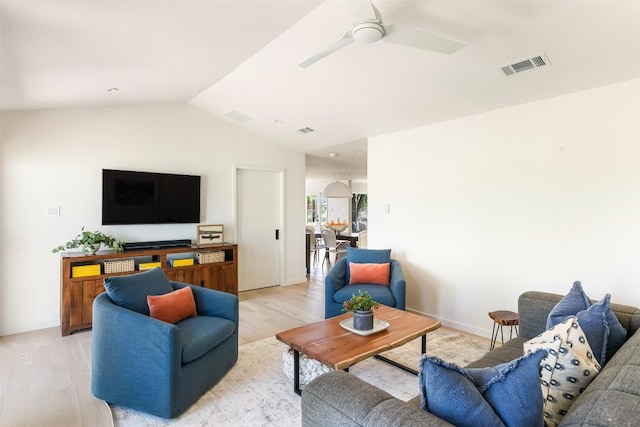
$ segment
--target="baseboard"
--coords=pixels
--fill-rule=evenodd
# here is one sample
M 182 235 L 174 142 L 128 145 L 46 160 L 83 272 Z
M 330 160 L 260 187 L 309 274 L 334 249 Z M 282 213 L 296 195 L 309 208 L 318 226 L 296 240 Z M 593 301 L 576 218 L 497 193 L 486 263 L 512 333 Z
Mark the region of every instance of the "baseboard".
M 480 328 L 476 326 L 463 323 L 431 314 L 408 308 L 406 310 L 413 313 L 434 318 L 440 321 L 442 325 L 448 327 L 463 331 L 472 334 L 485 338 L 490 339 L 491 337 L 491 329 L 485 328 Z M 487 317 L 487 323 L 490 327 L 494 323 Z
M 32 323 L 25 325 L 16 325 L 4 327 L 0 331 L 0 336 L 5 336 L 28 332 L 55 327 L 60 327 L 60 321 L 49 321 L 45 322 Z
M 308 281 L 306 277 L 306 276 L 301 278 L 289 280 L 282 284 L 280 285 L 283 286 L 287 286 L 299 284 L 303 283 L 307 283 Z

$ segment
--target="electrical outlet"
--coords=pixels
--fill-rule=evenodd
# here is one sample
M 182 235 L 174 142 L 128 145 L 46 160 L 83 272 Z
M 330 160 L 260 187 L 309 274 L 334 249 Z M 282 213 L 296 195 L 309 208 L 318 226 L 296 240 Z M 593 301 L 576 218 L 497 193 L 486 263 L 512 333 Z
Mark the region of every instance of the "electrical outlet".
M 47 207 L 46 210 L 46 215 L 49 216 L 60 216 L 60 208 L 59 206 L 56 206 L 52 207 Z

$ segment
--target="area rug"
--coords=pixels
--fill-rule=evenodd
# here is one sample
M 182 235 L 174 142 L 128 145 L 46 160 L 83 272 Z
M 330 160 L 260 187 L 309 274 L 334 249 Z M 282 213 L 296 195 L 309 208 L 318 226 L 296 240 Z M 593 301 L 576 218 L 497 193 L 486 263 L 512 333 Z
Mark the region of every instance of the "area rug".
M 273 337 L 240 346 L 238 362 L 224 378 L 178 418 L 168 420 L 118 406 L 111 406 L 115 427 L 141 426 L 145 427 L 168 426 L 184 427 L 201 426 L 299 426 L 301 418 L 300 397 L 294 393 L 292 383 L 283 372 L 282 365 L 284 345 Z M 441 328 L 427 335 L 427 354 L 434 355 L 463 366 L 483 356 L 488 350 L 488 341 L 445 328 Z M 376 359 L 368 359 L 351 367 L 349 372 L 405 401 L 418 395 L 418 381 L 416 376 Z M 420 338 L 383 354 L 387 357 L 417 369 L 420 353 Z

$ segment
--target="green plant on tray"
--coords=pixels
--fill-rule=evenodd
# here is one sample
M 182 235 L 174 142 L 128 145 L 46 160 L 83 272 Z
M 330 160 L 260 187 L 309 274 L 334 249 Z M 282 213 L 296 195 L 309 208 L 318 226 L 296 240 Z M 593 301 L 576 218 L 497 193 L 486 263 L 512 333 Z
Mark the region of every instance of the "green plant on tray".
M 358 294 L 352 294 L 351 298 L 343 303 L 343 311 L 347 312 L 362 311 L 369 311 L 373 309 L 377 309 L 380 305 L 378 302 L 374 301 L 370 294 L 367 291 L 359 290 Z

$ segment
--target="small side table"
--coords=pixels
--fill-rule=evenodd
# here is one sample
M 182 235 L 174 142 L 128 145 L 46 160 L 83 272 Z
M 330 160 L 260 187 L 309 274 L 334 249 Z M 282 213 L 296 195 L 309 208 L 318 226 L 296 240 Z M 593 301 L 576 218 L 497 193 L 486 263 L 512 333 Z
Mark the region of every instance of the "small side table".
M 515 327 L 516 336 L 519 336 L 518 330 L 519 318 L 517 313 L 505 310 L 499 310 L 488 313 L 489 317 L 494 321 L 490 346 L 490 350 L 494 349 L 497 340 L 498 330 L 500 331 L 502 344 L 504 344 L 503 326 L 510 326 L 510 340 L 512 337 L 513 330 Z

